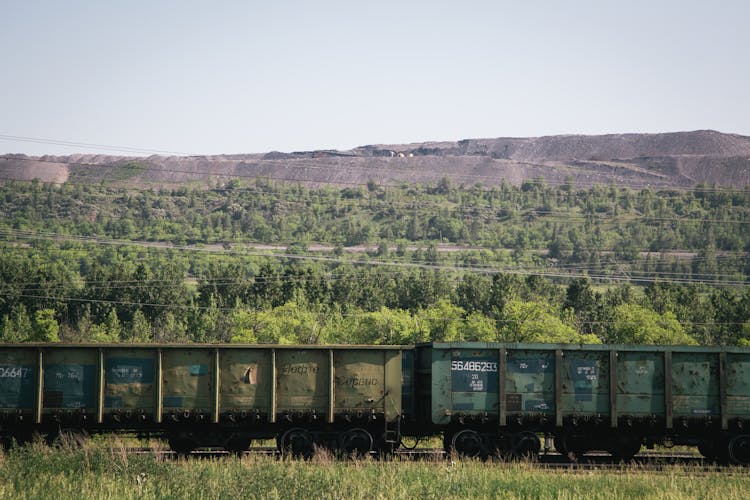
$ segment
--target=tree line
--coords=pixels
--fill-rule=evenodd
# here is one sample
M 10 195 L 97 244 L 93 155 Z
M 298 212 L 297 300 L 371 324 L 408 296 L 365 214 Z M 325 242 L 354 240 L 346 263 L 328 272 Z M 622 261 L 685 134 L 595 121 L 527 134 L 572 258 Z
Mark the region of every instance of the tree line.
M 629 191 L 610 186 L 577 189 L 570 183 L 550 188 L 540 180 L 516 186 L 455 186 L 446 179 L 433 186 L 382 187 L 371 181 L 366 186 L 341 189 L 275 184 L 259 179 L 246 185 L 234 180 L 213 189 L 132 190 L 105 184 L 10 182 L 0 186 L 0 338 L 4 341 L 53 340 L 88 341 L 371 343 L 409 343 L 431 340 L 734 344 L 743 345 L 750 339 L 750 293 L 746 285 L 748 272 L 750 189 L 726 190 L 704 186 L 686 191 Z M 243 251 L 246 242 L 286 244 L 286 254 L 264 256 Z M 372 243 L 370 253 L 349 255 L 342 251 L 348 245 Z M 310 243 L 330 244 L 331 252 L 310 252 Z M 456 244 L 455 251 L 440 253 L 438 245 Z
M 101 251 L 48 249 L 4 253 L 0 258 L 0 337 L 4 341 L 50 340 L 120 342 L 239 342 L 409 344 L 415 342 L 468 340 L 522 342 L 731 344 L 744 345 L 750 341 L 750 290 L 746 287 L 714 287 L 657 282 L 643 287 L 626 284 L 601 286 L 581 277 L 563 285 L 535 275 L 485 274 L 455 270 L 394 268 L 351 263 L 329 264 L 265 257 L 200 256 L 201 263 L 193 262 L 197 256 L 147 251 L 125 247 Z M 189 278 L 189 267 L 202 270 L 199 278 Z

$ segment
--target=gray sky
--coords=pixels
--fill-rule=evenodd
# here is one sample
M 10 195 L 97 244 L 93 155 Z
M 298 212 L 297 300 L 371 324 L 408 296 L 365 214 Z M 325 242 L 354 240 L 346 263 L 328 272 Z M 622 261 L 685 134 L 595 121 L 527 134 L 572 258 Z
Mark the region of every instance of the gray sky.
M 633 0 L 549 1 L 284 1 L 59 1 L 3 0 L 0 4 L 0 136 L 15 136 L 188 153 L 233 153 L 356 147 L 363 144 L 580 133 L 654 132 L 707 129 L 750 135 L 750 1 Z M 45 153 L 102 152 L 90 146 L 74 147 L 0 139 L 0 152 Z

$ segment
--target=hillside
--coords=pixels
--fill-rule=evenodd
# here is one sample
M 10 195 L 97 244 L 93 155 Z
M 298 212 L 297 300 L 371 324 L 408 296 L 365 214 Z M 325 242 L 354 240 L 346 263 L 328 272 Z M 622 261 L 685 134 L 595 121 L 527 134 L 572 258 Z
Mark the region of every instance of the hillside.
M 543 178 L 550 185 L 560 184 L 571 178 L 576 185 L 611 184 L 633 187 L 689 187 L 701 183 L 733 186 L 750 184 L 750 137 L 707 130 L 657 134 L 567 135 L 526 138 L 468 139 L 455 142 L 432 142 L 392 145 L 368 145 L 345 151 L 325 150 L 282 153 L 180 157 L 172 156 L 129 157 L 98 155 L 46 156 L 5 155 L 0 160 L 0 179 L 37 179 L 47 182 L 59 183 L 69 180 L 97 182 L 106 181 L 133 186 L 157 183 L 167 184 L 192 183 L 212 185 L 232 177 L 252 179 L 262 177 L 311 185 L 328 184 L 341 186 L 366 183 L 371 180 L 381 184 L 419 183 L 432 184 L 446 176 L 459 184 L 498 185 L 504 181 L 516 185 L 530 179 Z

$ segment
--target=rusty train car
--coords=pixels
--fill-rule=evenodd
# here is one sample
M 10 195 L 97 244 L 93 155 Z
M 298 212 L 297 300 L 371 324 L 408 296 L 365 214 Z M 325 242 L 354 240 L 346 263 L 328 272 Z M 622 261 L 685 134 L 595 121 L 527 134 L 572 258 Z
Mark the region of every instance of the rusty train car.
M 174 451 L 185 454 L 198 447 L 220 447 L 237 452 L 247 449 L 253 439 L 278 439 L 279 447 L 299 455 L 310 455 L 316 443 L 349 453 L 391 449 L 399 443 L 402 382 L 402 347 L 345 346 L 135 345 L 19 344 L 0 346 L 0 432 L 6 440 L 27 441 L 37 434 L 46 435 L 50 441 L 62 430 L 93 432 L 128 432 L 165 437 Z
M 695 445 L 707 458 L 750 466 L 750 370 L 750 350 L 724 347 L 634 346 L 482 343 L 430 343 L 413 346 L 168 345 L 140 344 L 0 344 L 0 435 L 5 443 L 27 441 L 40 434 L 50 441 L 61 432 L 123 432 L 165 437 L 174 451 L 184 454 L 201 447 L 219 447 L 236 452 L 247 449 L 253 440 L 275 439 L 281 452 L 309 457 L 317 445 L 345 454 L 389 453 L 398 447 L 403 437 L 443 436 L 445 450 L 466 456 L 535 457 L 542 448 L 540 437 L 571 458 L 591 450 L 605 450 L 626 461 L 646 445 Z

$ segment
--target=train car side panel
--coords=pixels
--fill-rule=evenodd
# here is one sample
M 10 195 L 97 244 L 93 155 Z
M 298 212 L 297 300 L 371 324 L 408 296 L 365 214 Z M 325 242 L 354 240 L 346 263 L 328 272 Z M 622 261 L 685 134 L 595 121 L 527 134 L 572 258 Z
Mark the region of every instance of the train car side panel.
M 367 411 L 380 410 L 384 412 L 386 353 L 382 351 L 364 350 L 340 350 L 334 351 L 334 388 L 335 414 L 347 414 Z
M 414 366 L 413 377 L 415 420 L 418 427 L 424 429 L 430 426 L 433 421 L 432 358 L 432 347 L 425 345 L 415 346 L 414 353 Z
M 356 417 L 361 418 L 368 415 L 385 415 L 390 421 L 400 416 L 402 378 L 401 377 L 401 361 L 400 351 L 376 349 L 332 349 L 334 373 L 333 387 L 334 417 L 344 416 L 346 420 Z
M 437 348 L 434 346 L 421 352 L 426 355 L 430 365 L 429 371 L 431 410 L 431 423 L 439 425 L 445 425 L 451 422 L 453 412 L 452 405 L 451 372 L 451 350 L 443 348 Z
M 107 413 L 117 412 L 121 410 L 128 411 L 139 410 L 148 415 L 153 415 L 155 404 L 155 351 L 143 349 L 136 350 L 115 348 L 105 351 L 104 371 L 105 383 L 103 410 Z
M 745 419 L 750 418 L 750 355 L 746 353 L 727 353 L 726 358 L 726 380 L 727 416 L 731 418 L 741 418 Z
M 90 348 L 73 348 L 69 349 L 46 349 L 44 357 L 43 390 L 43 414 L 65 412 L 74 410 L 80 413 L 94 413 L 96 406 L 96 392 L 98 375 L 97 370 L 97 350 Z
M 258 349 L 225 349 L 220 351 L 220 407 L 222 412 L 229 412 L 236 414 L 243 411 L 256 410 L 264 414 L 267 419 L 270 415 L 271 383 L 273 379 L 271 371 L 271 349 Z
M 505 389 L 506 393 L 506 411 L 510 414 L 555 414 L 555 352 L 551 350 L 523 349 L 509 349 L 506 359 Z
M 211 407 L 212 379 L 212 351 L 208 349 L 186 348 L 164 349 L 162 353 L 162 401 L 164 413 L 192 410 L 201 410 L 207 413 Z
M 498 401 L 498 366 L 497 349 L 488 349 L 474 348 L 464 349 L 453 348 L 442 352 L 450 355 L 451 407 L 453 411 L 470 415 L 479 412 L 497 413 Z
M 562 406 L 563 414 L 606 415 L 610 414 L 609 383 L 610 370 L 609 365 L 609 352 L 595 351 L 576 351 L 570 350 L 565 352 L 563 357 Z
M 720 416 L 719 383 L 719 358 L 717 354 L 712 352 L 672 352 L 672 412 L 674 417 L 697 418 L 716 417 Z
M 37 354 L 36 349 L 7 349 L 0 351 L 0 410 L 11 410 L 17 413 L 29 414 L 33 411 L 35 403 L 34 397 L 37 374 L 37 368 L 36 364 Z
M 312 413 L 323 416 L 328 414 L 329 398 L 329 388 L 328 383 L 330 375 L 328 350 L 314 349 L 278 349 L 276 353 L 276 371 L 277 413 Z
M 663 353 L 651 351 L 628 351 L 622 350 L 617 353 L 617 371 L 616 376 L 617 386 L 616 403 L 618 414 L 622 416 L 629 416 L 644 417 L 654 415 L 665 415 L 665 396 L 664 357 Z

